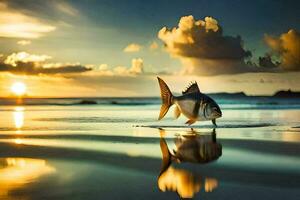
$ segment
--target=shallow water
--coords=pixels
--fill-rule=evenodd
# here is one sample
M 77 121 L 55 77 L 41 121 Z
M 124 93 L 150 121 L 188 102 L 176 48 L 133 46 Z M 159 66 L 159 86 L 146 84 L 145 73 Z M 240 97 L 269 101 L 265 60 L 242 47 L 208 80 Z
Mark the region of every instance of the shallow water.
M 160 105 L 153 103 L 145 105 L 80 105 L 60 106 L 54 105 L 16 106 L 10 105 L 0 106 L 0 199 L 164 199 L 174 199 L 191 197 L 205 199 L 283 199 L 299 199 L 300 193 L 300 108 L 293 106 L 284 106 L 263 108 L 250 104 L 235 105 L 225 104 L 220 106 L 223 110 L 223 117 L 217 121 L 218 126 L 215 130 L 211 122 L 199 122 L 194 125 L 192 130 L 184 125 L 185 117 L 173 120 L 172 111 L 161 121 L 156 121 Z

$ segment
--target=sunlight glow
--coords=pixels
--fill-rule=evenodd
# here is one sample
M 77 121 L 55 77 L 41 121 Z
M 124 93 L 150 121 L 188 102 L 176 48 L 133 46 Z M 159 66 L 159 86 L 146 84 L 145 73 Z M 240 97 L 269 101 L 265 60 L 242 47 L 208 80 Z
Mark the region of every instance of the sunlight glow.
M 11 90 L 15 95 L 20 96 L 24 95 L 26 92 L 27 88 L 25 84 L 21 82 L 17 82 L 15 83 L 11 86 Z

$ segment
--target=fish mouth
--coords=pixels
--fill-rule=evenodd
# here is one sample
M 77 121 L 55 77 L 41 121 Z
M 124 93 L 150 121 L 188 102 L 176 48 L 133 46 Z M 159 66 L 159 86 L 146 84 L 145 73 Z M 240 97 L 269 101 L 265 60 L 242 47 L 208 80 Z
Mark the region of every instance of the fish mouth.
M 216 112 L 214 112 L 213 115 L 214 118 L 218 118 L 222 117 L 222 113 Z

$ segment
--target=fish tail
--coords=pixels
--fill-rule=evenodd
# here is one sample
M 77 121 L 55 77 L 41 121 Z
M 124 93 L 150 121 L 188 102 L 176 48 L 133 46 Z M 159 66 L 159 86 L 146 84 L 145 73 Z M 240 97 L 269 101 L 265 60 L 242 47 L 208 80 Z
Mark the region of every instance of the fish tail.
M 160 120 L 165 116 L 169 109 L 172 104 L 173 106 L 173 98 L 174 98 L 170 90 L 167 85 L 161 78 L 157 77 L 158 79 L 159 84 L 161 93 L 162 105 L 161 107 L 159 116 L 158 120 Z

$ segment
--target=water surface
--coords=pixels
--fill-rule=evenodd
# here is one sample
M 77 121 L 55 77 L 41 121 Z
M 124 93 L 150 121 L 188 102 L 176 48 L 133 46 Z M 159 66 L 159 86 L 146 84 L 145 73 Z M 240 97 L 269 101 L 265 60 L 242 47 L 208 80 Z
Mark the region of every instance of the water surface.
M 211 122 L 197 122 L 192 130 L 183 124 L 186 120 L 183 116 L 178 120 L 173 120 L 172 109 L 164 120 L 157 122 L 159 103 L 155 98 L 149 102 L 145 100 L 120 104 L 103 103 L 95 105 L 27 105 L 20 106 L 8 105 L 0 105 L 0 199 L 165 199 L 191 198 L 212 199 L 299 199 L 300 193 L 300 144 L 300 111 L 297 104 L 260 104 L 249 102 L 238 104 L 231 104 L 225 101 L 221 105 L 223 117 L 217 121 L 218 126 L 215 130 Z

